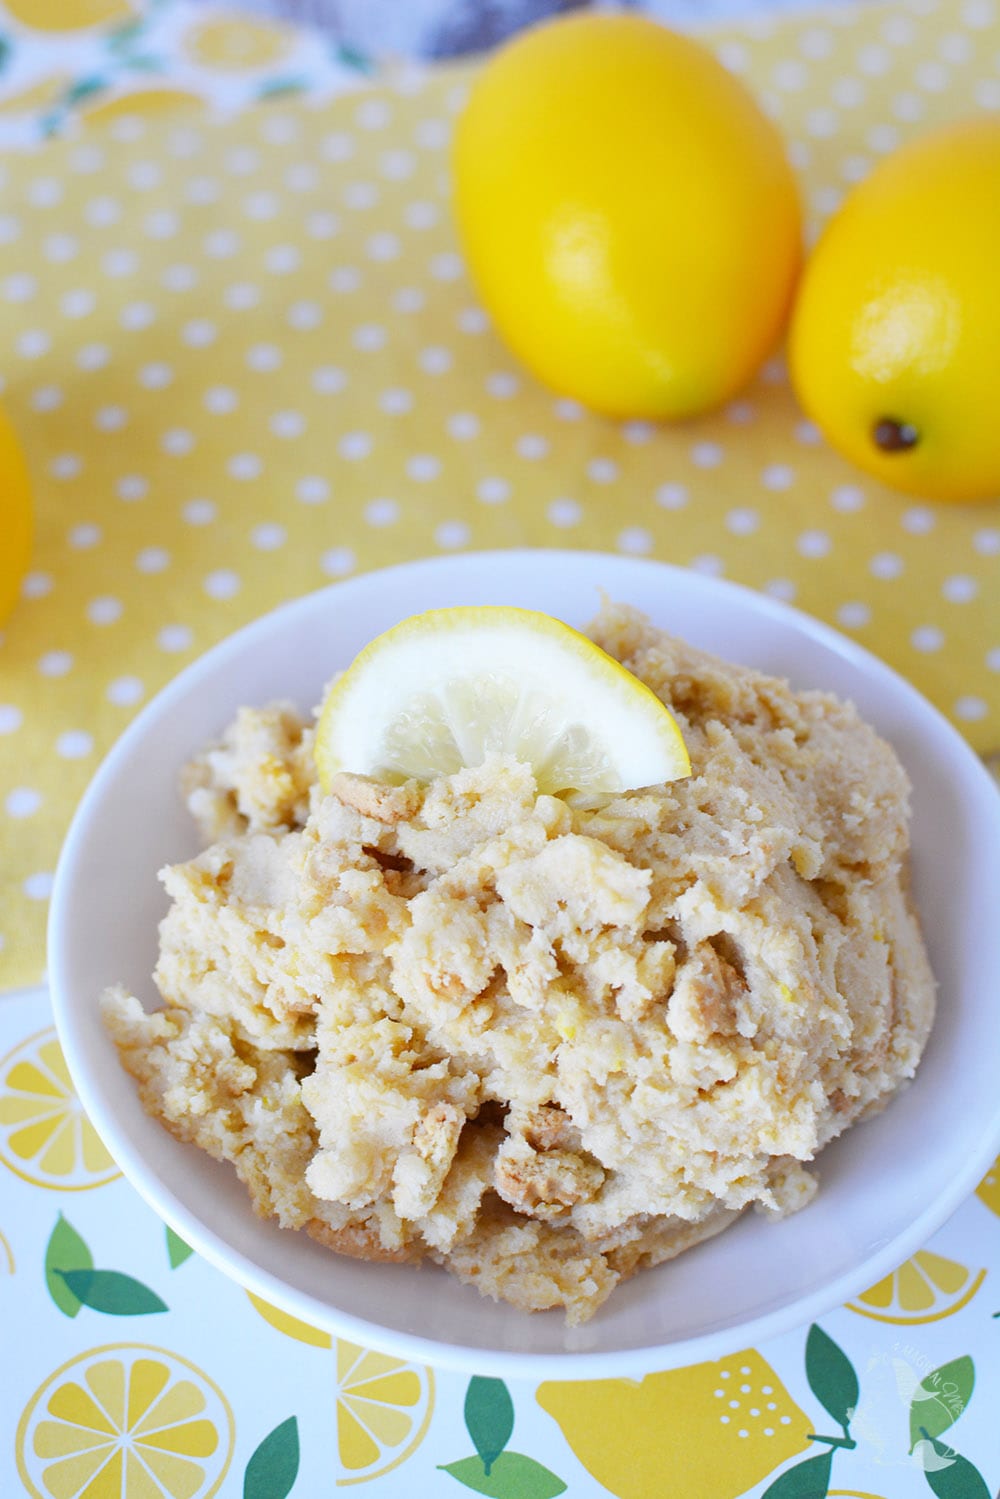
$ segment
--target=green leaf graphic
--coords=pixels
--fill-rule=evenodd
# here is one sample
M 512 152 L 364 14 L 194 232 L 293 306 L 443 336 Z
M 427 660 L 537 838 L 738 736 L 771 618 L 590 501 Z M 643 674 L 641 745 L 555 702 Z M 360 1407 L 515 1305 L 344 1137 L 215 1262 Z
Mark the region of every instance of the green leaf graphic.
M 165 1227 L 168 1258 L 171 1268 L 175 1269 L 193 1254 L 193 1249 L 168 1226 Z
M 857 1405 L 859 1394 L 858 1379 L 852 1364 L 837 1344 L 817 1325 L 810 1326 L 805 1355 L 806 1376 L 813 1393 L 833 1419 L 846 1430 Z
M 833 1456 L 831 1449 L 816 1456 L 811 1457 L 784 1472 L 764 1492 L 761 1499 L 827 1499 Z
M 917 1387 L 912 1397 L 910 1409 L 910 1452 L 921 1438 L 933 1438 L 941 1435 L 960 1417 L 970 1400 L 975 1382 L 975 1370 L 972 1358 L 966 1355 L 941 1366 L 926 1376 Z
M 486 1476 L 490 1475 L 492 1466 L 503 1451 L 512 1434 L 514 1423 L 514 1410 L 511 1397 L 502 1379 L 477 1377 L 470 1379 L 464 1405 L 464 1419 L 471 1438 L 482 1461 Z
M 515 1452 L 504 1451 L 495 1460 L 488 1475 L 481 1457 L 474 1456 L 446 1465 L 440 1465 L 440 1470 L 448 1473 L 465 1486 L 492 1499 L 554 1499 L 566 1491 L 566 1484 L 548 1469 L 531 1458 Z
M 296 1480 L 300 1458 L 299 1440 L 296 1416 L 291 1416 L 272 1430 L 258 1446 L 248 1462 L 244 1476 L 243 1499 L 286 1499 Z
M 78 1301 L 94 1310 L 113 1315 L 125 1316 L 165 1312 L 168 1308 L 158 1295 L 140 1282 L 125 1274 L 112 1270 L 83 1268 L 70 1271 L 55 1271 Z
M 81 1302 L 67 1284 L 61 1272 L 90 1269 L 93 1264 L 92 1255 L 85 1241 L 66 1219 L 60 1214 L 47 1244 L 44 1264 L 46 1285 L 55 1304 L 68 1317 L 75 1317 L 80 1310 Z
M 926 1442 L 926 1449 L 919 1454 L 925 1462 L 924 1476 L 933 1494 L 939 1499 L 991 1499 L 990 1491 L 977 1468 L 953 1449 L 937 1439 L 921 1439 Z M 931 1466 L 930 1455 L 941 1466 Z

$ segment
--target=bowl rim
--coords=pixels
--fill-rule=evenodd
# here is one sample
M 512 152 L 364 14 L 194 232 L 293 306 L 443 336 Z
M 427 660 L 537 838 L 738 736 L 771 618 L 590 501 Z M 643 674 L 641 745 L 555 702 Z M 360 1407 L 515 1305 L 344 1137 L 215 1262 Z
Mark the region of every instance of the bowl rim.
M 201 1223 L 200 1219 L 147 1164 L 122 1129 L 76 1050 L 71 979 L 63 935 L 74 896 L 72 870 L 88 835 L 90 816 L 151 721 L 232 657 L 238 656 L 271 631 L 277 617 L 284 623 L 314 609 L 322 596 L 346 601 L 381 580 L 390 589 L 394 578 L 441 573 L 452 580 L 456 568 L 510 565 L 523 558 L 555 565 L 568 558 L 688 577 L 693 570 L 655 559 L 581 549 L 511 548 L 426 557 L 369 570 L 290 599 L 245 624 L 200 654 L 153 696 L 113 744 L 84 791 L 64 840 L 54 878 L 47 933 L 48 979 L 55 1022 L 70 1073 L 84 1109 L 128 1181 L 155 1213 L 211 1264 L 248 1291 L 313 1326 L 405 1359 L 457 1371 L 531 1380 L 632 1377 L 716 1359 L 806 1325 L 889 1274 L 926 1243 L 973 1191 L 1000 1149 L 1000 1093 L 991 1119 L 984 1119 L 980 1143 L 906 1227 L 848 1271 L 784 1305 L 741 1322 L 658 1345 L 635 1349 L 535 1352 L 477 1348 L 389 1328 L 323 1302 L 291 1286 Z M 930 717 L 971 780 L 972 794 L 986 790 L 996 801 L 993 818 L 1000 835 L 1000 801 L 988 772 L 965 738 L 919 690 L 872 651 L 796 607 L 732 580 L 701 575 L 704 583 L 777 623 L 811 639 L 878 684 L 884 682 L 909 709 Z

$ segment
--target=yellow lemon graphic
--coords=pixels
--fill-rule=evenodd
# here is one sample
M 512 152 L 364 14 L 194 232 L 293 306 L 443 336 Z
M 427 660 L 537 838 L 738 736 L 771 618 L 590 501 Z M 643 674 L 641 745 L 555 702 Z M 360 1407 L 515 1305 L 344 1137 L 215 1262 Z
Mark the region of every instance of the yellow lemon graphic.
M 2 1232 L 0 1232 L 0 1273 L 6 1273 L 13 1274 L 15 1270 L 15 1262 L 13 1252 L 8 1241 Z
M 0 1161 L 19 1176 L 36 1185 L 60 1191 L 83 1190 L 102 1185 L 120 1174 L 76 1096 L 55 1031 L 51 1027 L 27 1038 L 0 1060 Z
M 54 32 L 72 31 L 113 23 L 119 23 L 131 18 L 136 13 L 131 0 L 5 0 L 5 9 L 14 19 L 37 31 Z
M 344 1474 L 337 1480 L 340 1485 L 359 1483 L 382 1476 L 404 1462 L 417 1448 L 427 1433 L 434 1405 L 434 1378 L 430 1367 L 411 1363 L 338 1339 L 337 1344 L 337 1446 Z
M 896 1270 L 861 1294 L 856 1301 L 847 1303 L 848 1309 L 876 1320 L 896 1324 L 922 1324 L 950 1316 L 966 1305 L 978 1291 L 986 1275 L 985 1269 L 974 1272 L 958 1262 L 922 1249 Z
M 21 1416 L 16 1439 L 17 1468 L 27 1492 L 35 1499 L 146 1499 L 208 1499 L 220 1490 L 232 1456 L 235 1427 L 231 1409 L 217 1385 L 189 1361 L 165 1350 L 136 1344 L 113 1344 L 90 1350 L 61 1365 L 35 1392 Z
M 66 72 L 59 74 L 49 74 L 20 90 L 0 98 L 0 114 L 5 115 L 11 114 L 40 112 L 55 102 L 72 83 L 72 76 Z
M 229 71 L 247 71 L 279 62 L 290 50 L 292 35 L 285 27 L 240 16 L 222 15 L 197 24 L 188 31 L 184 39 L 185 48 L 192 60 L 207 67 Z
M 737 1499 L 792 1456 L 813 1446 L 806 1439 L 813 1428 L 766 1361 L 756 1350 L 744 1350 L 722 1360 L 649 1375 L 640 1382 L 624 1379 L 581 1382 L 545 1382 L 537 1388 L 537 1401 L 557 1422 L 578 1459 L 617 1499 L 662 1499 L 666 1490 L 703 1499 Z
M 278 1309 L 263 1299 L 248 1291 L 248 1298 L 255 1309 L 263 1319 L 280 1332 L 303 1343 L 328 1349 L 332 1347 L 333 1340 L 330 1334 Z
M 137 116 L 161 113 L 195 104 L 205 106 L 201 95 L 185 89 L 171 87 L 130 88 L 80 111 L 86 123 L 104 122 L 125 116 Z
M 992 1166 L 976 1190 L 976 1194 L 985 1205 L 996 1215 L 1000 1217 L 1000 1157 L 997 1157 Z

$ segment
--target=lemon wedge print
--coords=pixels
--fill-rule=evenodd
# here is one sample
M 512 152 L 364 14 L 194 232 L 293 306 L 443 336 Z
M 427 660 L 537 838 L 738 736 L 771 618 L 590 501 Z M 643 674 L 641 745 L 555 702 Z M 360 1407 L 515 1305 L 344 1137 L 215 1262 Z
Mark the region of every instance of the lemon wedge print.
M 985 1269 L 974 1272 L 958 1262 L 922 1249 L 896 1270 L 847 1304 L 849 1310 L 876 1320 L 896 1324 L 919 1324 L 939 1320 L 954 1314 L 968 1303 L 979 1289 L 985 1277 Z
M 408 1459 L 425 1438 L 434 1406 L 434 1376 L 430 1369 L 338 1339 L 336 1421 L 338 1454 L 343 1471 L 337 1482 L 341 1485 L 365 1482 L 387 1473 Z
M 546 615 L 513 607 L 444 608 L 411 617 L 371 642 L 330 689 L 320 716 L 314 753 L 323 786 L 339 771 L 353 771 L 396 783 L 412 778 L 424 781 L 482 763 L 488 753 L 510 754 L 529 764 L 542 791 L 618 792 L 672 780 L 690 774 L 690 762 L 674 717 L 649 688 L 582 634 Z
M 766 1360 L 754 1350 L 745 1350 L 723 1360 L 650 1375 L 640 1382 L 624 1379 L 581 1382 L 546 1382 L 537 1389 L 537 1401 L 557 1422 L 579 1461 L 618 1499 L 663 1499 L 667 1490 L 701 1499 L 737 1499 L 789 1458 L 807 1449 L 812 1424 L 791 1398 Z
M 57 1190 L 82 1190 L 102 1185 L 120 1174 L 78 1101 L 53 1027 L 30 1036 L 0 1060 L 0 1161 L 21 1178 L 39 1186 Z

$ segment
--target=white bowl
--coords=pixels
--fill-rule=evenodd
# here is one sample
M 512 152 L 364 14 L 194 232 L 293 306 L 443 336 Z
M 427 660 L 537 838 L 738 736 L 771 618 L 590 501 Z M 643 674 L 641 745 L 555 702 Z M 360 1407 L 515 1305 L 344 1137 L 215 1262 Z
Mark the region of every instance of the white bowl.
M 524 551 L 433 559 L 359 577 L 290 603 L 239 632 L 187 669 L 144 710 L 107 757 L 78 809 L 58 866 L 51 912 L 49 960 L 56 1019 L 81 1100 L 126 1176 L 157 1212 L 204 1256 L 256 1293 L 310 1323 L 411 1358 L 513 1378 L 631 1375 L 722 1356 L 816 1317 L 876 1281 L 913 1253 L 975 1187 L 1000 1145 L 1000 1004 L 996 1003 L 1000 968 L 1000 797 L 967 744 L 913 688 L 858 646 L 796 611 L 739 587 L 658 563 L 583 553 Z M 534 607 L 581 626 L 597 611 L 600 589 L 647 612 L 656 623 L 728 658 L 848 697 L 895 746 L 913 781 L 914 887 L 939 988 L 939 1015 L 917 1078 L 879 1117 L 854 1128 L 820 1156 L 821 1192 L 808 1208 L 780 1223 L 749 1214 L 720 1237 L 620 1287 L 589 1325 L 567 1330 L 559 1312 L 530 1315 L 487 1301 L 436 1267 L 374 1266 L 335 1256 L 307 1237 L 257 1219 L 232 1169 L 177 1141 L 144 1113 L 99 1018 L 97 997 L 107 984 L 121 980 L 154 1008 L 158 999 L 151 978 L 165 898 L 155 871 L 196 851 L 195 835 L 177 794 L 177 769 L 242 706 L 287 696 L 309 710 L 333 670 L 346 664 L 369 639 L 402 618 L 433 606 L 484 603 Z

